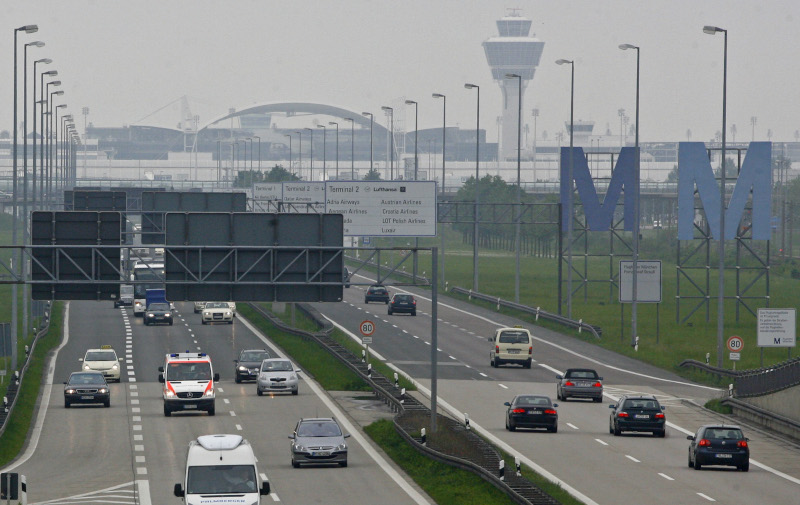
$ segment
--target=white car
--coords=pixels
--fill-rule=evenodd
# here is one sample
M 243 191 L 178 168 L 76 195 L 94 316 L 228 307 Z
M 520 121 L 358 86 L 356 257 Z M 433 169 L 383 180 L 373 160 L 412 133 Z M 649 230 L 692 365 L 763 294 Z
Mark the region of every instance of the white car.
M 207 302 L 203 301 L 195 301 L 194 304 L 194 313 L 201 313 L 203 309 L 204 309 Z
M 202 312 L 202 324 L 206 324 L 214 322 L 225 322 L 229 324 L 233 324 L 233 312 L 227 302 L 206 302 L 205 306 Z
M 232 312 L 234 317 L 236 317 L 236 303 L 234 302 L 227 302 Z
M 259 374 L 257 381 L 257 395 L 260 396 L 267 392 L 290 392 L 294 395 L 298 395 L 298 374 L 299 370 L 288 360 L 280 358 L 269 358 L 262 361 Z
M 101 372 L 106 379 L 120 382 L 121 378 L 121 368 L 120 363 L 124 359 L 118 358 L 116 352 L 112 349 L 110 345 L 104 345 L 97 349 L 88 349 L 84 357 L 78 360 L 83 363 L 82 368 L 83 371 L 94 371 Z

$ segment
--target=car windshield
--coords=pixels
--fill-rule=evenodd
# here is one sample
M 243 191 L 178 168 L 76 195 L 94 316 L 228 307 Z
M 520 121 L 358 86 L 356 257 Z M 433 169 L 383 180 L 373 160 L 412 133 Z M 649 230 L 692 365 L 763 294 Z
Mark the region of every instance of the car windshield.
M 167 303 L 151 303 L 148 309 L 150 311 L 169 311 L 171 306 Z
M 261 372 L 283 371 L 292 371 L 293 369 L 291 362 L 287 361 L 265 361 L 262 364 Z
M 168 365 L 166 372 L 166 380 L 173 381 L 198 380 L 202 380 L 206 381 L 211 380 L 211 367 L 209 362 L 193 362 L 183 363 L 175 362 Z
M 229 305 L 225 302 L 208 302 L 204 305 L 206 309 L 217 308 L 223 308 L 228 309 Z
M 188 470 L 186 494 L 212 494 L 235 493 L 254 493 L 258 492 L 254 465 L 218 465 L 216 466 L 191 466 Z
M 523 406 L 550 406 L 551 402 L 548 397 L 538 396 L 520 396 L 515 401 L 514 405 Z
M 115 352 L 111 351 L 89 351 L 85 357 L 85 361 L 116 361 L 117 359 Z
M 270 357 L 269 353 L 265 351 L 249 351 L 247 352 L 243 352 L 241 356 L 240 361 L 249 362 L 260 362 Z
M 297 436 L 302 437 L 332 437 L 341 436 L 341 431 L 339 427 L 335 422 L 327 421 L 321 422 L 304 422 L 299 425 L 297 432 Z
M 630 399 L 625 401 L 624 406 L 625 409 L 657 409 L 659 408 L 658 404 L 655 400 L 649 399 Z
M 527 333 L 522 331 L 502 331 L 500 334 L 499 341 L 500 343 L 515 344 L 523 344 L 529 342 Z
M 565 378 L 580 379 L 597 379 L 597 372 L 590 370 L 569 370 L 566 374 Z
M 742 431 L 739 429 L 734 428 L 718 427 L 712 428 L 707 428 L 703 437 L 701 438 L 713 439 L 740 440 L 744 438 Z
M 78 385 L 97 384 L 101 384 L 105 382 L 102 374 L 96 373 L 78 373 L 70 376 L 68 383 L 70 385 Z

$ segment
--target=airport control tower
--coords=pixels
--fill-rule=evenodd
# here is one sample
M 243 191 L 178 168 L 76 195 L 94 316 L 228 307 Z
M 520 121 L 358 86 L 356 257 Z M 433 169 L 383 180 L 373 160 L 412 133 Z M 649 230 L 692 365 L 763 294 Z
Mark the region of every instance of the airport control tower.
M 544 42 L 529 36 L 532 20 L 520 16 L 519 9 L 510 9 L 510 13 L 497 21 L 499 36 L 490 38 L 483 42 L 487 60 L 491 69 L 493 78 L 498 82 L 503 93 L 502 137 L 500 148 L 500 160 L 517 158 L 518 93 L 522 92 L 523 99 L 522 103 L 523 125 L 525 116 L 524 93 L 528 83 L 533 77 L 544 47 Z M 517 78 L 509 79 L 504 77 L 507 73 L 521 75 L 522 82 L 520 91 Z

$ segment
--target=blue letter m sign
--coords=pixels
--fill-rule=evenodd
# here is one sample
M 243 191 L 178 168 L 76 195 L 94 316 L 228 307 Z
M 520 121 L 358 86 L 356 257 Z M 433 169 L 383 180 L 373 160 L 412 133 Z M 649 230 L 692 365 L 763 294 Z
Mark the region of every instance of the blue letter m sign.
M 583 149 L 578 147 L 572 151 L 573 177 L 582 203 L 588 229 L 595 231 L 608 231 L 612 226 L 616 206 L 623 188 L 625 193 L 624 206 L 624 230 L 633 232 L 634 218 L 634 200 L 638 195 L 639 190 L 636 169 L 636 147 L 623 147 L 613 171 L 603 203 L 599 201 Z M 572 204 L 571 198 L 572 194 L 568 171 L 570 160 L 570 148 L 562 147 L 561 152 L 560 187 L 562 207 L 562 229 L 567 230 Z
M 748 199 L 752 190 L 752 238 L 756 240 L 769 240 L 771 232 L 770 226 L 772 181 L 771 174 L 771 142 L 751 142 L 749 147 L 726 211 L 724 237 L 731 240 L 735 237 Z M 694 238 L 694 190 L 696 186 L 712 236 L 718 239 L 720 220 L 720 188 L 716 180 L 704 143 L 700 142 L 680 142 L 678 164 L 678 240 L 690 240 Z

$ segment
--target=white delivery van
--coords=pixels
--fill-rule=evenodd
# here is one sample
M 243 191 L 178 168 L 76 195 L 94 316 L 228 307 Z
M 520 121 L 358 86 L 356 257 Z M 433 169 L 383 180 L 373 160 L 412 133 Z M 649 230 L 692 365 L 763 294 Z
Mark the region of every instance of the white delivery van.
M 185 475 L 182 483 L 176 483 L 174 487 L 174 495 L 182 498 L 187 505 L 213 504 L 232 504 L 253 505 L 260 504 L 260 495 L 268 495 L 270 491 L 269 481 L 262 478 L 257 469 L 255 456 L 250 443 L 239 435 L 225 434 L 201 436 L 190 442 L 187 457 Z

